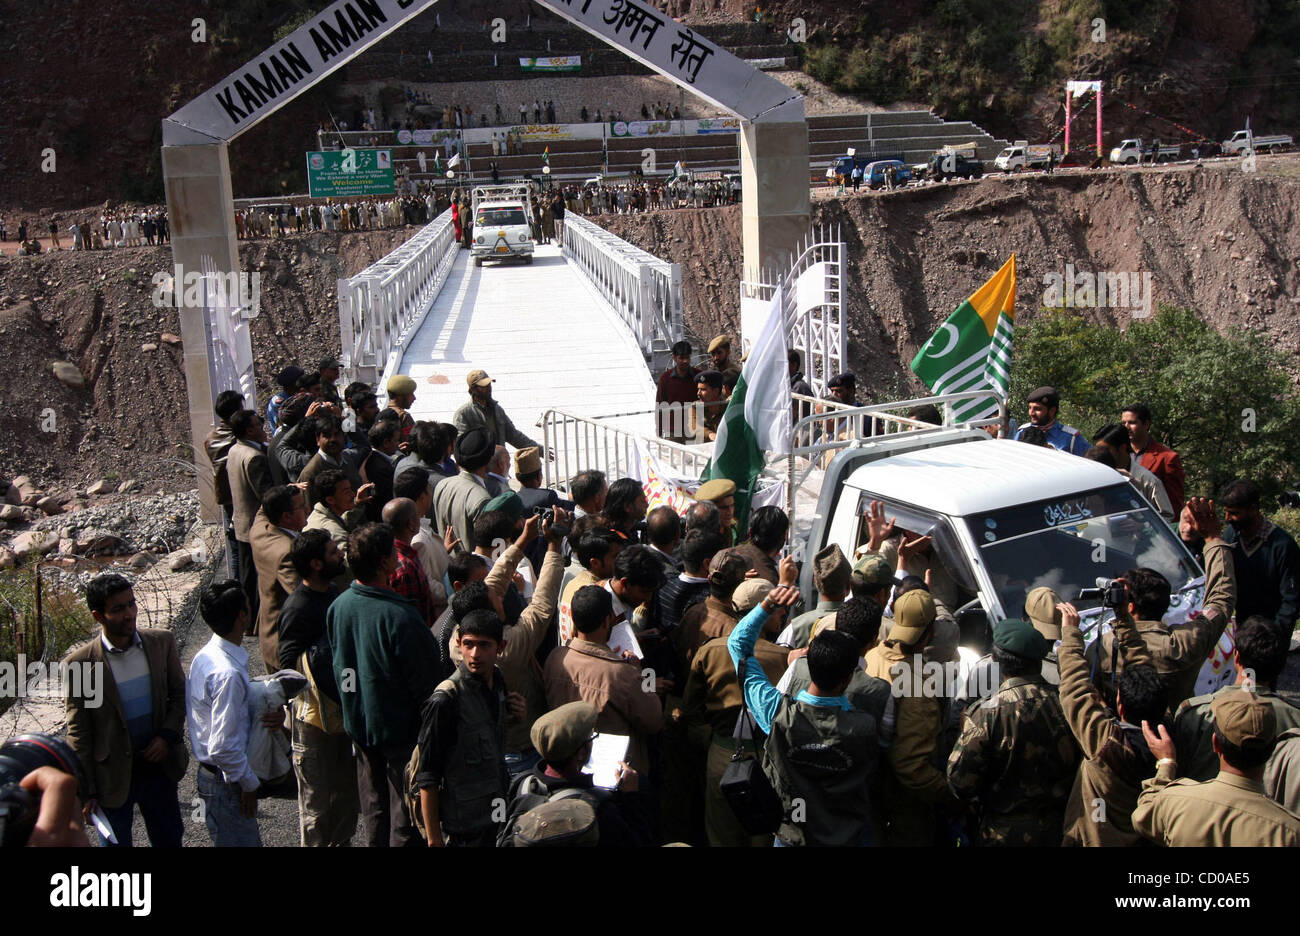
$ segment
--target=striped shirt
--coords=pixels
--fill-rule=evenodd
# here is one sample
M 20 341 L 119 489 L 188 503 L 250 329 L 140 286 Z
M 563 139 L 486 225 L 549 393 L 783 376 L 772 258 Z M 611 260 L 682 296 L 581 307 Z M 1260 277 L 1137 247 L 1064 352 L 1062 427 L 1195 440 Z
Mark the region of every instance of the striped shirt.
M 133 750 L 140 751 L 153 739 L 152 687 L 148 661 L 137 631 L 130 646 L 124 650 L 118 650 L 101 633 L 101 639 L 108 663 L 122 703 Z

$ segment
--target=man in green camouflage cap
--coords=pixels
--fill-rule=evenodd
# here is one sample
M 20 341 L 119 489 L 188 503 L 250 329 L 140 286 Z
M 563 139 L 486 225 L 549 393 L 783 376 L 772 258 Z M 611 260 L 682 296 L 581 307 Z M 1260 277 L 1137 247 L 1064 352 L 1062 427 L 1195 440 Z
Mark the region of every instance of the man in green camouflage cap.
M 993 661 L 1001 681 L 997 692 L 986 701 L 973 703 L 964 713 L 962 732 L 947 762 L 948 787 L 959 800 L 978 803 L 980 814 L 980 838 L 984 845 L 1060 846 L 1065 810 L 1080 754 L 1063 712 L 1056 688 L 1046 682 L 1041 673 L 1042 662 L 1052 645 L 1028 620 L 1010 619 L 999 622 L 994 629 Z

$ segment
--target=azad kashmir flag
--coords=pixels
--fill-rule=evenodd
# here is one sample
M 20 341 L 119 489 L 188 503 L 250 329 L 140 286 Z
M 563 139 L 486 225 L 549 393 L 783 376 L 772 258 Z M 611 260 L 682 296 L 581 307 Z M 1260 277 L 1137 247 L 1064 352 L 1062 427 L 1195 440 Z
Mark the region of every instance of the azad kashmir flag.
M 910 365 L 913 372 L 937 395 L 989 388 L 998 397 L 1006 398 L 1011 362 L 1016 278 L 1013 254 L 1000 270 L 954 311 L 916 355 Z M 953 403 L 954 420 L 958 422 L 995 417 L 998 412 L 997 398 L 992 396 Z
M 550 165 L 549 154 L 549 144 L 544 149 L 542 156 L 542 161 L 544 165 L 548 166 Z
M 791 440 L 791 398 L 781 290 L 777 288 L 764 325 L 745 362 L 718 429 L 712 457 L 702 473 L 701 480 L 728 479 L 736 483 L 735 518 L 739 530 L 746 530 L 750 502 L 757 479 L 765 464 L 765 453 L 788 451 Z

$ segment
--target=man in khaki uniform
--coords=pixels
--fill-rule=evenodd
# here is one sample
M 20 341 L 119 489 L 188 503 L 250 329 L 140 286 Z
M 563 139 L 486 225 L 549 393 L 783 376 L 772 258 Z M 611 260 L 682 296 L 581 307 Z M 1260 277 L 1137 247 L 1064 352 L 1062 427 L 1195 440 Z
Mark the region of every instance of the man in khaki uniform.
M 887 768 L 881 777 L 879 796 L 872 798 L 881 811 L 877 828 L 883 829 L 883 844 L 894 846 L 934 846 L 937 831 L 936 808 L 956 813 L 960 804 L 948 787 L 945 769 L 948 752 L 944 743 L 948 701 L 927 691 L 919 667 L 923 651 L 933 637 L 936 608 L 932 596 L 921 587 L 902 594 L 894 603 L 894 622 L 889 639 L 871 650 L 867 656 L 867 674 L 894 683 L 880 734 L 881 745 L 888 743 Z M 890 739 L 891 714 L 894 731 Z
M 719 510 L 719 531 L 726 540 L 728 546 L 735 546 L 738 536 L 735 519 L 735 495 L 737 487 L 734 481 L 719 478 L 708 481 L 701 485 L 694 495 L 696 502 L 712 502 Z
M 1165 688 L 1131 616 L 1123 608 L 1114 625 L 1123 663 L 1118 679 L 1117 710 L 1108 708 L 1089 676 L 1077 610 L 1069 603 L 1058 604 L 1062 627 L 1058 658 L 1060 670 L 1059 696 L 1071 730 L 1083 753 L 1066 806 L 1062 844 L 1069 846 L 1131 846 L 1147 844 L 1132 828 L 1131 814 L 1136 805 L 1142 782 L 1155 773 L 1155 762 L 1139 726 L 1145 721 L 1158 722 L 1165 712 Z
M 725 374 L 730 371 L 740 374 L 740 366 L 732 360 L 732 346 L 731 339 L 725 335 L 718 335 L 709 343 L 708 350 L 712 363 L 713 369 L 721 374 Z
M 1218 759 L 1212 747 L 1212 738 L 1215 726 L 1212 708 L 1213 702 L 1218 696 L 1240 687 L 1273 705 L 1278 733 L 1300 727 L 1300 708 L 1277 694 L 1276 681 L 1286 663 L 1289 641 L 1274 625 L 1272 618 L 1253 616 L 1236 625 L 1234 636 L 1235 647 L 1233 661 L 1236 677 L 1234 685 L 1224 687 L 1215 693 L 1193 697 L 1183 702 L 1172 725 L 1172 730 L 1182 777 L 1199 781 L 1212 779 L 1218 773 Z
M 1175 846 L 1300 846 L 1300 818 L 1264 795 L 1263 770 L 1276 741 L 1276 721 L 1272 704 L 1243 690 L 1236 689 L 1218 696 L 1211 705 L 1216 725 L 1212 743 L 1221 765 L 1216 779 L 1202 782 L 1177 778 L 1176 748 L 1164 725 L 1159 726 L 1159 737 L 1144 723 L 1143 730 L 1150 750 L 1158 759 L 1157 776 L 1144 782 L 1133 817 L 1134 828 L 1144 836 L 1160 844 Z
M 1164 577 L 1150 570 L 1134 569 L 1125 574 L 1131 603 L 1130 611 L 1136 618 L 1137 628 L 1152 655 L 1153 664 L 1166 681 L 1168 706 L 1172 711 L 1193 694 L 1198 672 L 1223 633 L 1237 603 L 1234 564 L 1231 547 L 1221 539 L 1222 528 L 1212 501 L 1201 498 L 1190 498 L 1184 508 L 1179 530 L 1185 540 L 1204 538 L 1203 558 L 1206 574 L 1205 597 L 1200 615 L 1185 623 L 1171 626 L 1161 620 L 1169 605 L 1170 587 Z M 1113 635 L 1105 633 L 1099 641 L 1098 686 L 1110 699 Z
M 747 556 L 733 549 L 727 549 L 716 553 L 709 566 L 709 593 L 704 602 L 697 603 L 686 610 L 677 631 L 675 639 L 682 669 L 678 672 L 688 672 L 694 655 L 702 645 L 715 638 L 728 636 L 739 619 L 732 602 L 734 593 L 752 567 Z
M 707 758 L 705 797 L 705 822 L 709 846 L 770 846 L 770 836 L 748 837 L 719 788 L 721 779 L 737 748 L 737 734 L 748 741 L 751 735 L 749 720 L 739 727 L 743 702 L 736 669 L 727 647 L 727 634 L 704 643 L 694 657 L 684 695 L 683 712 L 689 728 L 709 729 L 712 735 Z M 753 655 L 774 685 L 786 669 L 786 651 L 770 640 L 779 632 L 786 613 L 782 606 L 764 622 L 763 633 L 756 642 Z M 743 618 L 772 591 L 773 585 L 763 578 L 746 580 L 735 591 L 732 601 L 738 615 Z M 746 745 L 744 750 L 762 749 L 762 735 Z

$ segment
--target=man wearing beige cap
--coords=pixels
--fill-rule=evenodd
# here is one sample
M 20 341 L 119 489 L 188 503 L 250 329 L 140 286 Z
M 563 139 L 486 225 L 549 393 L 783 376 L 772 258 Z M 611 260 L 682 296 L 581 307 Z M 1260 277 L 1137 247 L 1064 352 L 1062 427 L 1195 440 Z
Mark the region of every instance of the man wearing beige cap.
M 934 598 L 922 587 L 916 587 L 896 597 L 893 608 L 894 622 L 888 639 L 867 653 L 867 673 L 895 684 L 881 727 L 881 744 L 888 743 L 887 768 L 882 779 L 880 803 L 883 844 L 893 846 L 932 846 L 937 839 L 936 807 L 954 813 L 960 805 L 949 789 L 944 767 L 948 753 L 943 740 L 948 719 L 948 703 L 942 696 L 925 691 L 922 652 L 933 637 L 936 612 Z M 891 707 L 894 734 L 890 738 Z
M 1178 767 L 1175 745 L 1163 723 L 1158 726 L 1158 736 L 1145 721 L 1142 727 L 1148 746 L 1158 762 L 1155 777 L 1145 781 L 1133 817 L 1133 827 L 1143 836 L 1159 844 L 1174 846 L 1300 846 L 1300 817 L 1274 802 L 1264 794 L 1263 777 L 1266 763 L 1275 745 L 1277 732 L 1273 705 L 1252 693 L 1239 689 L 1219 694 L 1212 705 L 1216 729 L 1211 743 L 1221 765 L 1215 779 L 1202 782 L 1177 778 Z
M 386 413 L 400 424 L 402 435 L 402 451 L 409 451 L 410 435 L 414 427 L 414 420 L 409 411 L 415 400 L 417 386 L 415 381 L 407 375 L 395 375 L 387 381 L 388 407 L 378 415 L 377 419 L 385 418 Z
M 738 740 L 752 737 L 747 725 L 742 728 L 739 720 L 743 702 L 737 673 L 728 650 L 726 637 L 719 636 L 703 644 L 695 654 L 683 698 L 682 710 L 689 729 L 708 731 L 712 738 L 707 755 L 704 798 L 705 825 L 709 846 L 770 846 L 770 838 L 766 836 L 752 837 L 746 834 L 721 791 L 721 779 L 737 750 Z M 751 653 L 772 683 L 776 684 L 786 669 L 786 651 L 772 641 L 784 622 L 786 608 L 778 607 L 765 621 Z M 732 604 L 739 618 L 743 618 L 771 592 L 773 584 L 762 578 L 751 578 L 743 582 L 733 593 Z M 755 744 L 744 744 L 745 752 L 753 753 Z M 761 750 L 761 737 L 756 746 Z
M 697 502 L 711 502 L 718 508 L 720 531 L 726 539 L 729 546 L 735 546 L 737 539 L 737 532 L 735 520 L 735 497 L 737 486 L 735 482 L 724 478 L 714 478 L 704 483 L 696 490 L 694 497 Z
M 724 373 L 728 371 L 734 371 L 738 374 L 741 370 L 732 360 L 732 346 L 730 337 L 725 335 L 718 335 L 709 343 L 708 350 L 712 363 L 712 369 L 720 373 Z
M 516 428 L 500 404 L 492 398 L 492 385 L 495 381 L 483 369 L 470 370 L 467 376 L 468 390 L 471 400 L 457 410 L 452 420 L 459 432 L 463 434 L 474 428 L 484 429 L 490 434 L 495 445 L 507 444 L 517 449 L 541 446 Z

